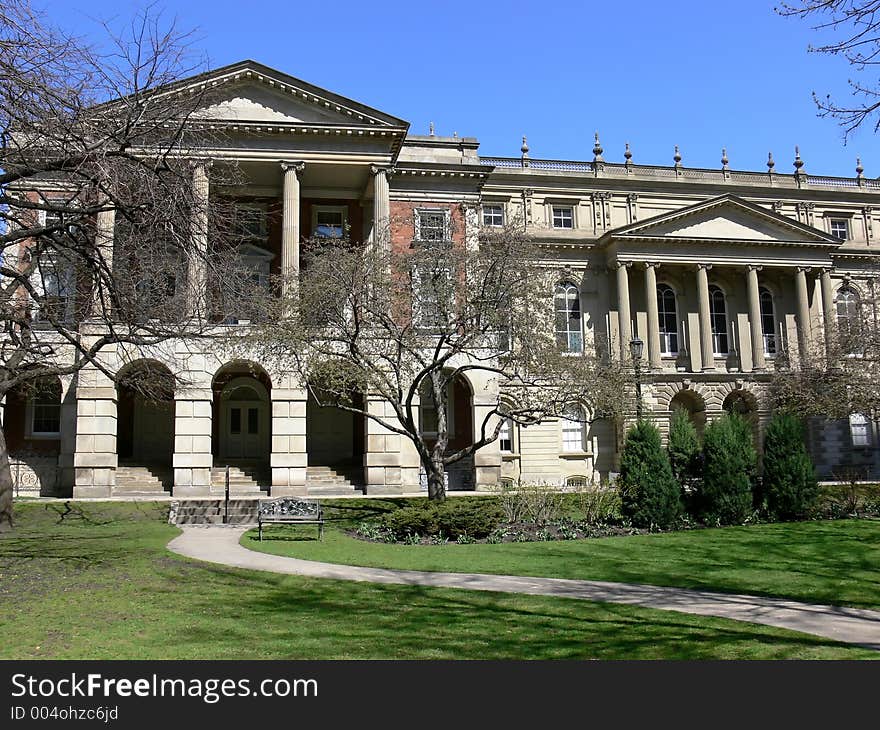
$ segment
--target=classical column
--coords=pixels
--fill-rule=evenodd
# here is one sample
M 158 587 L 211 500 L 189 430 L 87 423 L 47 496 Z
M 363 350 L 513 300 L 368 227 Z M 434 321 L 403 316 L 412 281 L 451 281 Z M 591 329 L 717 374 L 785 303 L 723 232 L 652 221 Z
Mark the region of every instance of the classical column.
M 281 162 L 284 173 L 283 188 L 282 239 L 282 253 L 281 264 L 283 281 L 282 286 L 285 300 L 290 293 L 299 269 L 300 247 L 300 183 L 299 174 L 304 170 L 305 162 Z
M 277 387 L 271 389 L 272 421 L 272 449 L 270 458 L 272 475 L 271 496 L 301 496 L 306 494 L 307 449 L 306 444 L 306 416 L 308 391 L 298 386 L 288 374 Z
M 213 463 L 212 444 L 213 409 L 214 394 L 209 384 L 203 382 L 200 384 L 177 388 L 174 395 L 175 401 L 174 451 L 172 459 L 173 475 L 173 496 L 195 497 L 211 496 L 211 471 Z
M 388 179 L 391 172 L 389 169 L 376 166 L 372 166 L 371 171 L 373 175 L 374 185 L 373 213 L 372 239 L 375 246 L 384 248 L 388 245 L 389 237 L 388 229 L 390 217 L 390 196 Z
M 93 293 L 92 316 L 97 318 L 108 317 L 110 313 L 110 303 L 106 295 L 106 289 L 103 283 L 105 277 L 112 275 L 115 220 L 115 209 L 111 209 L 98 211 L 96 218 L 96 248 L 98 255 L 98 260 L 97 264 L 99 268 Z
M 110 497 L 114 488 L 117 463 L 117 390 L 114 383 L 103 373 L 90 365 L 77 374 L 75 446 L 73 457 L 74 477 L 73 498 L 102 497 Z
M 810 339 L 810 324 L 808 294 L 806 276 L 806 272 L 809 271 L 809 267 L 797 267 L 796 280 L 797 310 L 797 326 L 799 350 L 802 359 L 807 358 L 809 354 L 808 350 Z
M 658 307 L 656 273 L 656 269 L 659 264 L 650 262 L 645 264 L 645 293 L 647 313 L 647 341 L 650 368 L 660 368 L 662 364 L 661 357 Z
M 625 262 L 617 262 L 617 289 L 620 347 L 621 359 L 624 363 L 628 360 L 629 344 L 632 338 L 629 287 L 627 270 L 630 264 Z
M 193 207 L 191 217 L 191 246 L 188 263 L 188 296 L 187 307 L 189 315 L 194 318 L 204 318 L 208 312 L 205 304 L 207 289 L 207 274 L 206 261 L 208 245 L 208 218 L 209 184 L 208 171 L 212 162 L 205 160 L 200 160 L 193 165 Z
M 747 288 L 751 346 L 752 352 L 752 365 L 754 370 L 765 370 L 766 364 L 763 343 L 763 337 L 758 276 L 758 272 L 762 267 L 750 264 L 747 268 Z
M 698 264 L 697 273 L 698 302 L 699 306 L 698 310 L 702 361 L 702 370 L 714 370 L 714 360 L 711 322 L 707 271 L 711 268 L 711 264 Z
M 823 310 L 825 343 L 826 349 L 826 357 L 830 357 L 834 351 L 834 337 L 836 321 L 836 316 L 834 304 L 833 284 L 831 278 L 831 268 L 823 268 L 821 274 L 821 289 Z

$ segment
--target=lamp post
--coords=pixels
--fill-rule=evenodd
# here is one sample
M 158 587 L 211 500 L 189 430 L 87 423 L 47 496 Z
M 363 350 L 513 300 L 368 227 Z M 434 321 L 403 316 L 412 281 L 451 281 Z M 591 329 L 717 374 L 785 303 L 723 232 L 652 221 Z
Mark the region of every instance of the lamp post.
M 637 421 L 642 421 L 641 368 L 641 360 L 644 348 L 644 343 L 637 335 L 629 343 L 630 352 L 633 362 L 635 380 L 636 398 L 636 411 Z

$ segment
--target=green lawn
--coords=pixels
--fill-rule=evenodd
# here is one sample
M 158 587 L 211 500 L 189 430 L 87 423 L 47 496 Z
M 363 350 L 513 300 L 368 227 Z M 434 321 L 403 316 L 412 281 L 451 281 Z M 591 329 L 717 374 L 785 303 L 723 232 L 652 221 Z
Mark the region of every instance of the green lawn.
M 62 520 L 63 504 L 17 504 L 18 527 L 12 535 L 0 537 L 0 659 L 54 658 L 99 659 L 358 658 L 563 659 L 874 658 L 878 654 L 795 633 L 742 623 L 582 601 L 308 579 L 222 568 L 177 557 L 164 548 L 178 530 L 163 523 L 166 507 L 154 504 L 108 503 L 80 504 Z
M 436 571 L 472 572 L 618 581 L 780 596 L 812 602 L 880 608 L 880 520 L 838 520 L 736 527 L 575 541 L 429 546 L 411 546 L 370 543 L 347 536 L 339 529 L 328 528 L 324 543 L 314 541 L 314 531 L 305 527 L 271 526 L 265 534 L 268 539 L 258 543 L 255 532 L 247 533 L 241 543 L 249 548 L 314 560 L 367 566 Z M 327 512 L 335 527 L 348 527 L 368 513 L 396 507 L 397 502 L 347 504 L 340 501 L 329 506 Z

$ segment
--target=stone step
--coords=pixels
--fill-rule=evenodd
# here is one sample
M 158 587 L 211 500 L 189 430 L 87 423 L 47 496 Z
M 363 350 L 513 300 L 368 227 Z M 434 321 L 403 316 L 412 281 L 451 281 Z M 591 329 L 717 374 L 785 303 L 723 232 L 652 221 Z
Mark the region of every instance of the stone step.
M 176 524 L 223 524 L 224 518 L 224 499 L 205 499 L 183 500 L 178 503 Z M 256 499 L 230 499 L 227 524 L 256 524 L 260 500 Z

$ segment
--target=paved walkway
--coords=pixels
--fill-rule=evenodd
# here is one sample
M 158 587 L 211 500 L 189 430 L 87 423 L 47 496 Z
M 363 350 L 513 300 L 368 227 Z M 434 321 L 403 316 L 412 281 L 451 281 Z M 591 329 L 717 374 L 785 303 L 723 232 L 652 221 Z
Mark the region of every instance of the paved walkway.
M 624 604 L 744 621 L 797 631 L 880 651 L 880 611 L 801 603 L 783 599 L 643 585 L 567 579 L 381 569 L 324 563 L 262 553 L 246 549 L 238 543 L 246 527 L 182 527 L 183 533 L 168 544 L 169 550 L 187 557 L 238 568 L 320 578 L 550 596 Z

